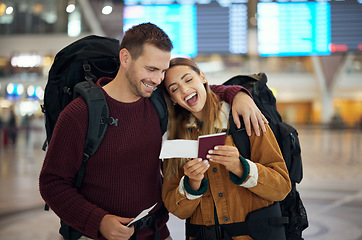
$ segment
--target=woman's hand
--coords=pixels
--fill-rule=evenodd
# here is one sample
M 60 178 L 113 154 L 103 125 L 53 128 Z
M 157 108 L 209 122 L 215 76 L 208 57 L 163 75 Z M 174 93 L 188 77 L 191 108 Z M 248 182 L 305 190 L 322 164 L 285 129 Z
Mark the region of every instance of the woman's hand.
M 239 152 L 237 148 L 233 146 L 229 146 L 226 145 L 222 146 L 216 146 L 213 150 L 209 150 L 208 155 L 206 156 L 210 161 L 224 165 L 226 169 L 241 178 L 241 177 L 243 173 L 243 168 L 239 158 Z
M 208 169 L 210 165 L 207 160 L 202 161 L 202 159 L 200 158 L 195 158 L 185 163 L 184 167 L 184 174 L 189 177 L 189 185 L 192 189 L 196 191 L 200 188 L 201 182 L 204 178 L 204 174 Z

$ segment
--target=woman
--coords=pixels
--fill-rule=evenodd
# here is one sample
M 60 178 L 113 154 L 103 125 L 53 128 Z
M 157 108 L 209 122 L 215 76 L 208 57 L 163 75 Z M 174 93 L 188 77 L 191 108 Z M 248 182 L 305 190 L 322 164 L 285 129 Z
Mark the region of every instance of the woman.
M 163 200 L 167 209 L 181 219 L 187 219 L 186 230 L 187 238 L 205 239 L 209 237 L 213 239 L 253 239 L 250 231 L 244 229 L 246 217 L 250 213 L 273 205 L 274 201 L 282 201 L 291 189 L 289 175 L 277 142 L 270 128 L 266 125 L 267 131 L 258 137 L 254 134 L 249 137 L 251 155 L 249 160 L 241 157 L 230 134 L 226 136 L 225 146 L 218 146 L 208 152 L 207 159 L 170 159 L 164 160 L 164 171 Z M 227 131 L 229 127 L 229 115 L 230 107 L 219 99 L 209 88 L 205 75 L 192 60 L 184 58 L 175 58 L 171 60 L 169 68 L 166 72 L 163 85 L 169 109 L 168 139 L 196 139 L 201 135 L 209 134 Z M 264 235 L 263 240 L 267 239 Z

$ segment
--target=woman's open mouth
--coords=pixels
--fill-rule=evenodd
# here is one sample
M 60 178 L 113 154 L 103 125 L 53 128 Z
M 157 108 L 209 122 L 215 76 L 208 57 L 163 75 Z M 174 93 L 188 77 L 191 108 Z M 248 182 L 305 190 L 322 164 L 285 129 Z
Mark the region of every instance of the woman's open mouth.
M 193 106 L 195 106 L 198 102 L 198 96 L 196 92 L 192 93 L 190 95 L 186 96 L 184 100 L 186 101 L 188 105 L 192 107 Z

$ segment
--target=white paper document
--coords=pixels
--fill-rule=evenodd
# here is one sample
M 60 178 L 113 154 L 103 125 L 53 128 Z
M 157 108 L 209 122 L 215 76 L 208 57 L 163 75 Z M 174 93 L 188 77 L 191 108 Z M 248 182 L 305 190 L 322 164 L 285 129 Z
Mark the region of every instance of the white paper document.
M 151 207 L 142 211 L 138 216 L 127 225 L 127 227 L 131 226 L 131 225 L 144 217 L 148 215 L 151 210 L 157 205 L 157 203 L 155 204 Z
M 188 140 L 177 139 L 173 140 L 167 140 L 163 142 L 159 158 L 161 159 L 174 158 L 197 158 L 198 154 L 198 140 Z

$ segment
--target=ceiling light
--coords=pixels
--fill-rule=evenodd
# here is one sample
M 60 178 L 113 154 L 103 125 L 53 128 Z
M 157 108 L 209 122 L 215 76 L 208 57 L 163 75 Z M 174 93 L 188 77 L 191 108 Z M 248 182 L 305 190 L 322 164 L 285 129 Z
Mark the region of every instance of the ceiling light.
M 67 13 L 71 13 L 74 12 L 75 8 L 75 1 L 73 0 L 69 0 L 68 3 L 67 8 L 66 6 L 66 11 Z
M 112 5 L 113 5 L 111 0 L 107 0 L 109 1 L 105 1 L 104 7 L 102 9 L 102 14 L 107 15 L 108 15 L 112 12 L 113 8 Z
M 75 9 L 75 5 L 73 4 L 69 4 L 66 8 L 66 12 L 68 13 L 72 13 Z
M 5 13 L 8 15 L 12 14 L 14 9 L 12 8 L 14 7 L 11 6 L 7 7 Z

